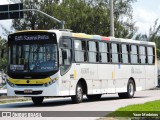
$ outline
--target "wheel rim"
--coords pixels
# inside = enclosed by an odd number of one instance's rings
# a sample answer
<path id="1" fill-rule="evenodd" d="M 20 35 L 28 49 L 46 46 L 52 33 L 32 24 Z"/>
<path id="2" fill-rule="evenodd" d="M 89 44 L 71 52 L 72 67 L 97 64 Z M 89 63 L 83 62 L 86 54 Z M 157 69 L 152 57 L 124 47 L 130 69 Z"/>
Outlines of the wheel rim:
<path id="1" fill-rule="evenodd" d="M 82 94 L 82 89 L 83 88 L 79 87 L 77 89 L 77 96 L 78 100 L 81 100 L 83 95 Z"/>
<path id="2" fill-rule="evenodd" d="M 132 96 L 134 93 L 134 87 L 132 83 L 130 83 L 129 86 L 129 94 Z"/>

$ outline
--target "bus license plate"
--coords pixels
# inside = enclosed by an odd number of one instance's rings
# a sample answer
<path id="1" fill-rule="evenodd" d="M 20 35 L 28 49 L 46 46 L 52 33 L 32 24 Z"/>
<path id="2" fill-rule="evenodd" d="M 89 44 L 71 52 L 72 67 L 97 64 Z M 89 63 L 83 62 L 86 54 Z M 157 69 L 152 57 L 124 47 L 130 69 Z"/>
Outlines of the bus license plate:
<path id="1" fill-rule="evenodd" d="M 28 89 L 24 90 L 24 93 L 32 93 L 32 90 L 31 89 Z"/>

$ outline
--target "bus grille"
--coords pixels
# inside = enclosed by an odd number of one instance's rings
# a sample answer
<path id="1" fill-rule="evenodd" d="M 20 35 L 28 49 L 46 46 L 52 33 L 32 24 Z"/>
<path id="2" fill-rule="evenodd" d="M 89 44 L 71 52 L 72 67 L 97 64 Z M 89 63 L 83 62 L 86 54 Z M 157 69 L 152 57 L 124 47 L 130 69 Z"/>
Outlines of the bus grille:
<path id="1" fill-rule="evenodd" d="M 24 91 L 15 91 L 15 94 L 24 95 L 35 95 L 42 94 L 42 91 L 32 91 L 32 93 L 24 93 Z"/>
<path id="2" fill-rule="evenodd" d="M 43 86 L 43 84 L 14 84 L 17 86 Z"/>

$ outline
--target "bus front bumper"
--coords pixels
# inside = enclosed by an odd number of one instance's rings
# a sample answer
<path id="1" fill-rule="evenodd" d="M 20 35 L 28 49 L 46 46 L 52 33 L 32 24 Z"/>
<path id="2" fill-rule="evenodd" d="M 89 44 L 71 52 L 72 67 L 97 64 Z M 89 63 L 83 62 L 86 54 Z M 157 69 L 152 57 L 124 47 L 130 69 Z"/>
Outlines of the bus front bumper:
<path id="1" fill-rule="evenodd" d="M 25 97 L 29 96 L 27 97 L 36 96 L 57 96 L 61 95 L 59 93 L 59 87 L 57 82 L 51 85 L 46 87 L 44 86 L 17 86 L 11 87 L 8 83 L 7 86 L 7 96 L 27 96 Z"/>

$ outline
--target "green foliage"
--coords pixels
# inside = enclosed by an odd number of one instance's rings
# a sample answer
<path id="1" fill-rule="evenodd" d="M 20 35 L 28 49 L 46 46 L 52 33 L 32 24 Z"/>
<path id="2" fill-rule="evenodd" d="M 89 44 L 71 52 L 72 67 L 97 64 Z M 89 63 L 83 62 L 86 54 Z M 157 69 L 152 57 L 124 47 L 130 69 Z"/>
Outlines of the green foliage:
<path id="1" fill-rule="evenodd" d="M 5 54 L 3 58 L 0 57 L 0 71 L 2 69 L 6 69 L 7 61 L 7 56 Z M 2 50 L 4 50 L 5 53 L 6 48 L 6 44 L 5 46 L 6 40 L 4 38 L 3 40 L 0 36 L 0 56 L 2 54 Z"/>
<path id="2" fill-rule="evenodd" d="M 158 19 L 156 19 L 154 25 L 151 27 L 150 27 L 148 36 L 147 34 L 138 34 L 135 39 L 137 40 L 141 40 L 146 41 L 155 42 L 156 43 L 157 51 L 157 56 L 160 57 L 160 24 L 158 24 Z"/>
<path id="3" fill-rule="evenodd" d="M 43 0 L 39 1 L 35 0 L 23 0 L 24 6 L 24 8 L 29 9 L 38 9 L 46 13 L 59 19 L 60 20 L 64 20 L 66 24 L 65 23 L 65 28 L 73 30 L 73 32 L 87 33 L 90 34 L 96 34 L 108 36 L 110 35 L 110 19 L 109 0 L 62 0 L 60 3 L 60 0 Z M 114 0 L 115 10 L 114 14 L 115 16 L 115 35 L 116 37 L 120 37 L 131 38 L 136 30 L 132 21 L 132 8 L 131 4 L 136 1 L 134 0 L 128 0 L 123 2 L 122 0 Z M 32 30 L 39 29 L 48 29 L 55 28 L 59 29 L 61 28 L 60 24 L 48 18 L 41 14 L 34 12 L 26 12 L 25 15 L 24 19 L 13 20 L 13 26 L 11 26 L 17 30 L 21 30 L 32 29 Z M 126 19 L 128 20 L 124 22 L 121 18 L 123 18 L 124 17 L 128 18 Z"/>
<path id="4" fill-rule="evenodd" d="M 119 117 L 136 117 L 132 114 L 135 113 L 139 114 L 146 113 L 146 114 L 151 113 L 160 114 L 160 100 L 155 100 L 157 101 L 147 102 L 143 104 L 139 104 L 131 105 L 117 109 L 116 111 L 109 114 L 106 116 Z"/>
<path id="5" fill-rule="evenodd" d="M 1 60 L 0 58 L 0 69 L 4 69 L 2 70 L 6 71 L 7 59 L 6 58 L 2 58 Z"/>

